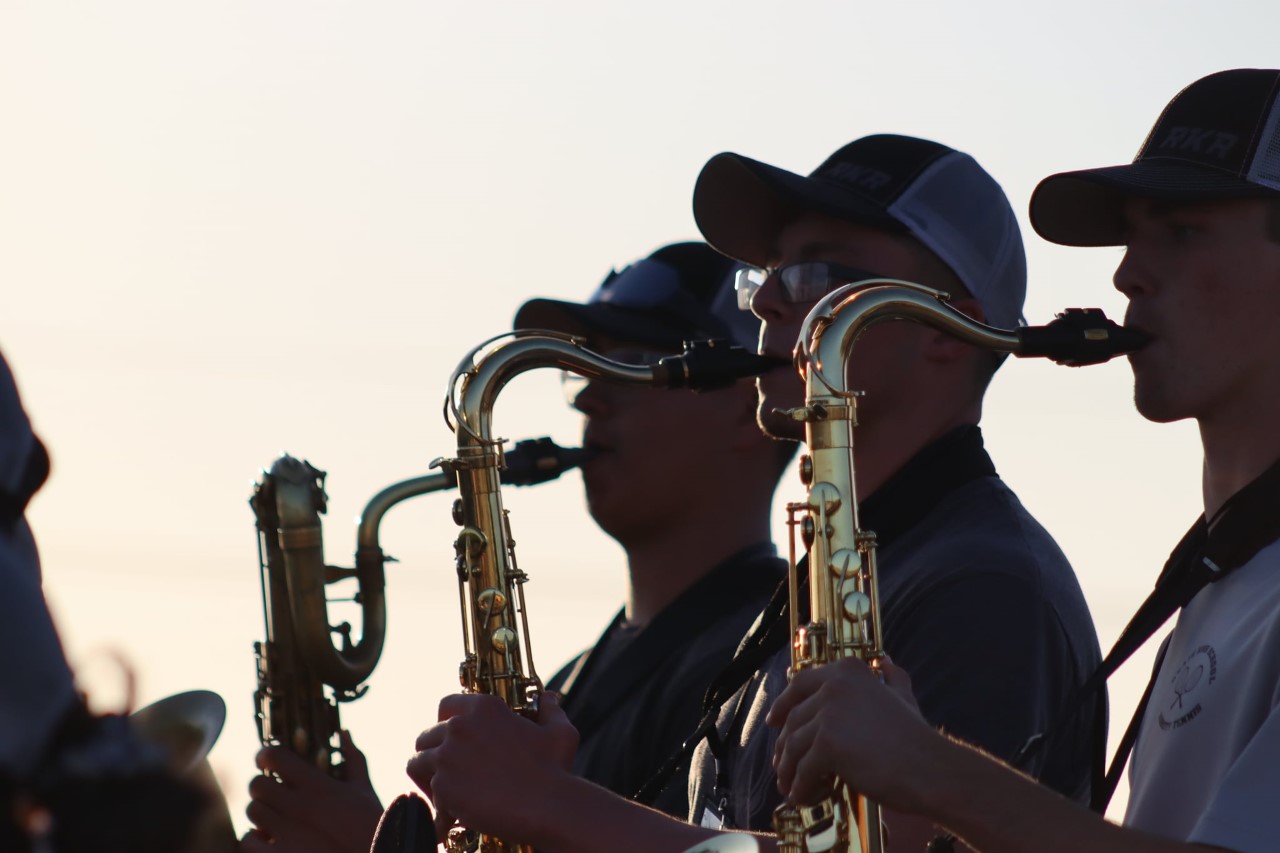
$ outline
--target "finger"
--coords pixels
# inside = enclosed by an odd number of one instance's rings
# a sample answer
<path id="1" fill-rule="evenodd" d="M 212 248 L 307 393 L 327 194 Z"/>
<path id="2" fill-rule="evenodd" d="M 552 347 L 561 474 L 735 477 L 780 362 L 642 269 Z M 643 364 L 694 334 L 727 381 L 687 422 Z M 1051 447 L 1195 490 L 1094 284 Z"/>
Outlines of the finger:
<path id="1" fill-rule="evenodd" d="M 292 821 L 270 807 L 259 801 L 251 801 L 246 810 L 246 814 L 258 830 L 260 836 L 267 836 L 271 843 L 260 849 L 278 853 L 332 853 L 333 845 L 323 836 L 304 823 Z"/>
<path id="2" fill-rule="evenodd" d="M 415 751 L 420 752 L 435 748 L 442 744 L 446 735 L 446 724 L 442 723 L 431 727 L 421 732 L 415 740 Z"/>
<path id="3" fill-rule="evenodd" d="M 272 838 L 283 828 L 287 825 L 287 821 L 273 808 L 260 800 L 251 800 L 246 807 L 245 812 L 249 820 L 260 833 Z"/>
<path id="4" fill-rule="evenodd" d="M 447 813 L 437 808 L 434 819 L 435 830 L 437 839 L 443 840 L 448 838 L 449 830 L 455 825 L 456 821 Z"/>
<path id="5" fill-rule="evenodd" d="M 257 829 L 251 829 L 241 838 L 237 849 L 239 853 L 272 853 L 272 849 L 269 842 L 269 837 Z"/>
<path id="6" fill-rule="evenodd" d="M 780 725 L 773 726 L 781 730 L 778 735 L 782 739 L 783 733 L 795 733 L 815 720 L 831 709 L 832 704 L 836 704 L 836 709 L 843 717 L 847 712 L 842 705 L 840 680 L 836 678 L 836 671 L 831 667 L 821 667 L 828 670 L 821 678 L 807 679 L 796 692 L 797 698 L 792 699 L 790 708 L 785 708 L 785 714 Z"/>
<path id="7" fill-rule="evenodd" d="M 790 796 L 796 768 L 800 758 L 812 750 L 812 744 L 817 731 L 815 726 L 811 725 L 798 726 L 793 719 L 788 721 L 788 725 L 775 744 L 774 763 L 778 789 L 785 796 Z"/>
<path id="8" fill-rule="evenodd" d="M 346 781 L 368 781 L 369 777 L 367 760 L 365 755 L 355 744 L 348 730 L 342 729 L 339 733 L 340 748 L 344 763 L 344 772 Z"/>
<path id="9" fill-rule="evenodd" d="M 882 661 L 880 668 L 883 674 L 885 683 L 899 692 L 904 691 L 909 694 L 913 694 L 912 682 L 908 672 L 890 661 L 886 656 Z"/>
<path id="10" fill-rule="evenodd" d="M 438 721 L 443 722 L 462 714 L 478 713 L 484 710 L 487 703 L 496 702 L 504 707 L 502 700 L 495 696 L 487 694 L 449 694 L 442 698 L 438 707 Z"/>
<path id="11" fill-rule="evenodd" d="M 782 727 L 794 709 L 823 687 L 827 682 L 836 677 L 838 671 L 835 665 L 827 665 L 803 670 L 794 674 L 783 691 L 770 709 L 766 717 L 766 724 L 773 727 Z"/>
<path id="12" fill-rule="evenodd" d="M 288 748 L 283 746 L 271 746 L 260 749 L 255 757 L 256 765 L 262 770 L 271 772 L 291 782 L 304 782 L 312 779 L 319 773 L 318 769 Z"/>
<path id="13" fill-rule="evenodd" d="M 561 722 L 567 722 L 568 719 L 560 704 L 560 696 L 553 692 L 545 692 L 539 697 L 537 722 L 542 725 L 557 724 Z"/>
<path id="14" fill-rule="evenodd" d="M 434 803 L 434 798 L 431 783 L 434 773 L 434 765 L 429 750 L 424 750 L 416 753 L 406 764 L 406 773 L 418 788 Z"/>
<path id="15" fill-rule="evenodd" d="M 790 783 L 788 796 L 791 801 L 798 804 L 812 804 L 830 795 L 832 787 L 833 770 L 829 763 L 830 757 L 827 750 L 809 748 L 795 763 Z"/>
<path id="16" fill-rule="evenodd" d="M 287 786 L 274 778 L 260 775 L 251 780 L 248 787 L 250 799 L 270 807 L 275 813 L 289 813 L 294 810 L 297 802 L 302 798 Z"/>

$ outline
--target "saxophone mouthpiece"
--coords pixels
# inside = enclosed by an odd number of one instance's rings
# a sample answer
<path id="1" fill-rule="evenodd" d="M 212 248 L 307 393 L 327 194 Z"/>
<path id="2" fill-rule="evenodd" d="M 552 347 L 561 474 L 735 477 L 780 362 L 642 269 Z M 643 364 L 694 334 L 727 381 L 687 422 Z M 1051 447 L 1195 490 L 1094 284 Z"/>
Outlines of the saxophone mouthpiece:
<path id="1" fill-rule="evenodd" d="M 1084 366 L 1102 363 L 1114 357 L 1141 349 L 1150 340 L 1147 335 L 1139 331 L 1121 326 L 1108 319 L 1101 309 L 1070 308 L 1059 314 L 1055 320 L 1043 326 L 1017 328 L 1016 333 L 1021 345 L 1013 354 L 1018 357 L 1045 357 L 1057 363 L 1069 366 Z"/>
<path id="2" fill-rule="evenodd" d="M 790 360 L 756 354 L 722 339 L 688 342 L 683 354 L 662 358 L 654 369 L 654 385 L 670 389 L 686 388 L 696 391 L 711 390 L 728 387 L 740 379 L 760 375 L 776 368 L 790 365 Z"/>
<path id="3" fill-rule="evenodd" d="M 580 448 L 563 448 L 547 437 L 519 441 L 512 450 L 505 453 L 506 468 L 500 472 L 500 482 L 505 485 L 522 486 L 535 485 L 556 479 L 562 474 L 583 464 L 591 452 Z"/>

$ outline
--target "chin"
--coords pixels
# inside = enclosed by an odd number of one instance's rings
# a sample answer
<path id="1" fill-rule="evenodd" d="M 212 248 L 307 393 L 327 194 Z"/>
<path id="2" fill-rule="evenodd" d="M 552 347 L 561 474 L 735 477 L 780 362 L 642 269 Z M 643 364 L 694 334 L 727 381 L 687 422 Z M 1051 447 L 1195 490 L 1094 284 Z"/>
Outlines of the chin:
<path id="1" fill-rule="evenodd" d="M 804 424 L 774 410 L 779 409 L 785 410 L 803 405 L 802 387 L 793 375 L 781 375 L 779 370 L 757 378 L 758 403 L 757 408 L 757 421 L 763 433 L 771 438 L 804 441 Z"/>
<path id="2" fill-rule="evenodd" d="M 1174 401 L 1168 397 L 1148 392 L 1144 394 L 1141 388 L 1136 387 L 1134 397 L 1135 407 L 1140 415 L 1147 420 L 1156 423 L 1170 423 L 1193 417 Z"/>

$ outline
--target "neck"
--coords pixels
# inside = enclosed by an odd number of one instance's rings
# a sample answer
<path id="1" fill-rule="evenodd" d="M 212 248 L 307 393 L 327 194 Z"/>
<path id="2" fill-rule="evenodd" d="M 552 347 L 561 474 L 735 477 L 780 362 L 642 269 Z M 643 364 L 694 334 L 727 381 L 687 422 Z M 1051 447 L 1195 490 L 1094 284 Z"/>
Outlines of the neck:
<path id="1" fill-rule="evenodd" d="M 1206 518 L 1212 518 L 1229 498 L 1259 475 L 1280 457 L 1280 433 L 1274 428 L 1280 421 L 1280 399 L 1273 399 L 1264 404 L 1250 407 L 1249 412 L 1233 413 L 1223 412 L 1213 419 L 1201 419 L 1199 423 L 1204 453 L 1202 484 Z"/>
<path id="2" fill-rule="evenodd" d="M 980 417 L 980 406 L 958 412 L 947 418 L 928 421 L 910 418 L 879 420 L 857 427 L 854 434 L 854 456 L 857 498 L 859 502 L 865 501 L 920 451 L 952 430 L 961 426 L 978 424 Z"/>
<path id="3" fill-rule="evenodd" d="M 747 514 L 723 512 L 707 513 L 710 517 L 672 525 L 622 544 L 627 554 L 629 574 L 625 618 L 633 624 L 645 625 L 685 591 L 727 558 L 749 546 L 770 540 L 769 502 L 762 502 L 756 510 Z"/>

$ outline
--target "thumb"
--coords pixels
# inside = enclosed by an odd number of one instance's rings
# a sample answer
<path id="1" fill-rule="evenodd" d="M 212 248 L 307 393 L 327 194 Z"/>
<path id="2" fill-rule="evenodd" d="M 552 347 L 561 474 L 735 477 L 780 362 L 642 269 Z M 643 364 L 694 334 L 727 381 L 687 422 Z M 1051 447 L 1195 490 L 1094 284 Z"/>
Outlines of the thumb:
<path id="1" fill-rule="evenodd" d="M 539 697 L 537 722 L 542 725 L 568 722 L 567 716 L 560 704 L 560 697 L 558 693 L 549 691 L 544 693 Z"/>

